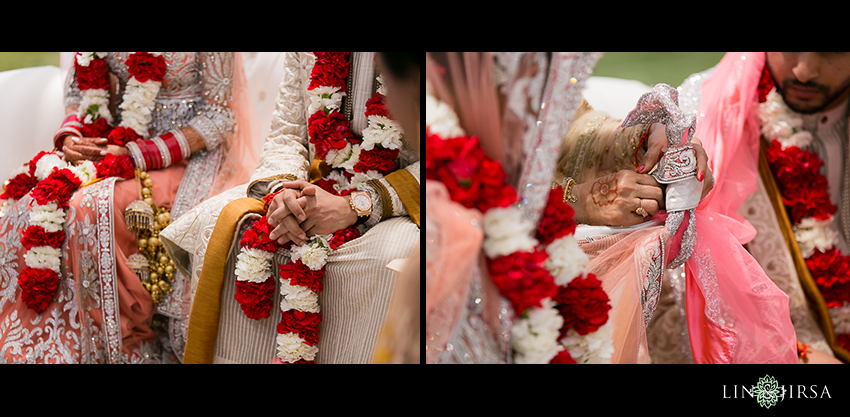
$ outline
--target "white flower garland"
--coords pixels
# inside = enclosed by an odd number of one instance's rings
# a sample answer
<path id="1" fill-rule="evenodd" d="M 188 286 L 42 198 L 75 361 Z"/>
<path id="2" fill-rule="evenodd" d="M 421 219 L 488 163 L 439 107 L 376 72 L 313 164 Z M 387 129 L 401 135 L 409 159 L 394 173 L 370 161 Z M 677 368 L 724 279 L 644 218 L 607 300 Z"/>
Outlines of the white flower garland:
<path id="1" fill-rule="evenodd" d="M 161 82 L 150 80 L 143 82 L 138 81 L 135 76 L 131 76 L 128 80 L 120 107 L 122 111 L 122 120 L 119 126 L 130 128 L 143 138 L 149 138 L 148 126 L 152 118 L 152 111 L 155 100 L 161 87 Z M 113 118 L 108 109 L 109 95 L 106 89 L 86 89 L 81 91 L 82 98 L 78 113 L 79 120 L 92 124 L 93 119 L 92 114 L 96 114 L 104 118 L 111 126 Z M 104 58 L 109 54 L 105 52 L 80 52 L 77 56 L 77 63 L 82 66 L 88 67 L 94 58 Z M 148 52 L 153 56 L 160 56 L 163 52 Z"/>
<path id="2" fill-rule="evenodd" d="M 514 362 L 520 364 L 532 363 L 541 364 L 549 363 L 561 350 L 568 349 L 576 363 L 609 363 L 614 347 L 610 337 L 612 326 L 609 321 L 595 332 L 583 336 L 570 329 L 570 336 L 557 340 L 564 321 L 551 298 L 542 299 L 541 307 L 529 307 L 524 315 L 515 319 L 511 328 L 511 346 L 515 353 Z M 504 208 L 492 208 L 485 213 L 482 226 L 484 233 L 482 249 L 488 257 L 493 258 L 521 251 L 532 251 L 540 243 L 533 237 L 535 226 L 524 220 L 518 207 L 512 206 Z M 575 237 L 571 234 L 552 241 L 545 249 L 549 255 L 545 268 L 554 276 L 556 285 L 564 286 L 583 274 L 589 259 L 579 246 Z M 426 124 L 431 132 L 448 138 L 463 135 L 464 131 L 459 124 L 459 119 L 451 108 L 431 95 L 429 91 L 426 95 Z"/>
<path id="3" fill-rule="evenodd" d="M 329 150 L 324 161 L 334 168 L 341 168 L 353 175 L 350 180 L 340 172 L 332 170 L 327 179 L 336 181 L 334 187 L 337 192 L 354 189 L 361 184 L 373 179 L 381 179 L 383 175 L 373 170 L 363 173 L 354 171 L 354 166 L 359 162 L 360 151 L 373 149 L 376 144 L 389 149 L 399 149 L 403 144 L 403 132 L 397 121 L 384 117 L 370 115 L 360 144 L 349 144 L 341 150 Z M 283 254 L 290 257 L 290 262 L 300 261 L 313 271 L 321 270 L 326 264 L 332 250 L 329 242 L 333 234 L 310 236 L 304 245 L 292 247 Z M 237 280 L 261 283 L 268 279 L 272 266 L 273 253 L 254 249 L 258 252 L 265 252 L 261 255 L 247 250 L 251 248 L 243 247 L 237 261 Z M 281 279 L 280 291 L 282 298 L 280 304 L 281 312 L 293 310 L 319 314 L 318 293 L 306 287 L 292 285 Z M 309 345 L 295 333 L 284 333 L 277 336 L 277 358 L 291 364 L 300 360 L 314 361 L 319 347 Z M 345 93 L 338 87 L 319 86 L 310 90 L 310 101 L 307 112 L 308 120 L 315 112 L 324 111 L 339 110 Z M 382 78 L 378 76 L 378 93 L 385 96 L 385 88 Z"/>
<path id="4" fill-rule="evenodd" d="M 780 142 L 783 150 L 791 146 L 795 146 L 802 150 L 808 149 L 813 139 L 812 133 L 802 129 L 802 118 L 790 110 L 784 102 L 780 94 L 774 88 L 767 96 L 766 101 L 760 104 L 761 133 L 767 138 L 773 138 Z M 810 257 L 816 249 L 822 252 L 828 251 L 838 244 L 838 232 L 834 227 L 834 216 L 826 220 L 819 220 L 812 217 L 802 218 L 798 224 L 792 226 L 793 233 L 800 248 L 802 257 L 806 259 Z M 842 306 L 829 308 L 830 315 L 837 334 L 850 333 L 850 302 Z"/>

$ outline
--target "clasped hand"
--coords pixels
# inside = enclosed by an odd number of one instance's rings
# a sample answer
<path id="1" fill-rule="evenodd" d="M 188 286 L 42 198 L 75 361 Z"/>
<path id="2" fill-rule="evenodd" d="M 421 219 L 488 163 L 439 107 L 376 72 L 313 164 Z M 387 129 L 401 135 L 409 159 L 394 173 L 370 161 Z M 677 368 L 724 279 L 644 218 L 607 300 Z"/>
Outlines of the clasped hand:
<path id="1" fill-rule="evenodd" d="M 647 142 L 647 150 L 636 170 L 622 170 L 573 187 L 573 194 L 578 196 L 578 201 L 571 205 L 575 211 L 576 222 L 590 225 L 627 226 L 638 224 L 665 208 L 665 199 L 662 186 L 649 173 L 667 150 L 667 141 L 663 125 L 654 124 Z M 696 178 L 703 184 L 701 199 L 705 197 L 714 185 L 713 177 L 708 167 L 708 157 L 699 139 L 692 137 L 691 144 L 696 152 L 697 160 Z M 639 207 L 646 211 L 647 217 L 640 214 Z"/>
<path id="2" fill-rule="evenodd" d="M 298 245 L 304 244 L 308 236 L 333 233 L 353 225 L 357 220 L 357 215 L 351 208 L 347 196 L 337 196 L 305 181 L 298 181 L 283 183 L 284 189 L 271 200 L 267 213 L 267 222 L 274 228 L 270 234 L 270 239 L 277 239 L 279 245 L 291 241 Z"/>
<path id="3" fill-rule="evenodd" d="M 121 155 L 127 152 L 123 146 L 108 144 L 106 138 L 83 138 L 72 136 L 67 136 L 64 141 L 62 150 L 65 156 L 65 160 L 74 163 L 80 163 L 86 160 L 94 162 L 100 161 L 108 153 L 116 155 Z"/>

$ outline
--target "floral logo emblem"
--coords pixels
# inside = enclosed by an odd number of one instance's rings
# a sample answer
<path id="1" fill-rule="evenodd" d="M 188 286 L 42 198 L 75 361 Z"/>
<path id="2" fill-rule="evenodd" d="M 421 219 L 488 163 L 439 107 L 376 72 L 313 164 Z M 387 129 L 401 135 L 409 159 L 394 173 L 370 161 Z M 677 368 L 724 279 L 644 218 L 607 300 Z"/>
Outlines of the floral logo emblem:
<path id="1" fill-rule="evenodd" d="M 769 408 L 777 404 L 780 398 L 784 397 L 785 393 L 784 386 L 780 386 L 776 380 L 772 376 L 765 375 L 765 377 L 759 379 L 758 384 L 754 387 L 753 392 L 759 405 L 766 408 Z"/>

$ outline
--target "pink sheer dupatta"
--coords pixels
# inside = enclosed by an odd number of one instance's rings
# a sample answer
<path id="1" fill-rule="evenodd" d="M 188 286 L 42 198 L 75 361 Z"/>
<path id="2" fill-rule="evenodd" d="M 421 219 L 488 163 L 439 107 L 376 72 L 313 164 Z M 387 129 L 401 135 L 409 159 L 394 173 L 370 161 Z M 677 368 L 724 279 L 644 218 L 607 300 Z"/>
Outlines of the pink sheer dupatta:
<path id="1" fill-rule="evenodd" d="M 699 138 L 708 156 L 708 164 L 715 178 L 715 184 L 710 194 L 703 199 L 698 208 L 722 214 L 738 223 L 727 229 L 744 245 L 756 235 L 755 228 L 737 212 L 746 198 L 756 190 L 758 182 L 759 134 L 760 126 L 758 108 L 758 85 L 765 62 L 764 52 L 752 53 L 727 53 L 716 67 L 711 77 L 704 81 L 701 87 L 701 94 L 695 137 Z"/>
<path id="2" fill-rule="evenodd" d="M 727 228 L 738 223 L 731 218 L 703 210 L 696 210 L 696 240 L 693 252 L 685 265 L 686 278 L 685 307 L 690 348 L 695 363 L 796 363 L 796 335 L 790 319 L 788 296 L 777 287 Z M 582 247 L 591 259 L 587 269 L 601 278 L 603 287 L 611 299 L 612 308 L 608 317 L 616 324 L 612 337 L 614 348 L 612 363 L 647 363 L 646 318 L 652 316 L 654 306 L 640 302 L 648 286 L 647 275 L 659 263 L 652 261 L 659 255 L 663 257 L 661 264 L 665 265 L 677 256 L 684 228 L 669 238 L 663 254 L 656 252 L 655 246 L 660 234 L 667 233 L 662 226 L 653 226 L 628 233 L 623 233 L 589 243 L 582 243 Z M 662 211 L 651 220 L 662 222 L 667 216 Z"/>

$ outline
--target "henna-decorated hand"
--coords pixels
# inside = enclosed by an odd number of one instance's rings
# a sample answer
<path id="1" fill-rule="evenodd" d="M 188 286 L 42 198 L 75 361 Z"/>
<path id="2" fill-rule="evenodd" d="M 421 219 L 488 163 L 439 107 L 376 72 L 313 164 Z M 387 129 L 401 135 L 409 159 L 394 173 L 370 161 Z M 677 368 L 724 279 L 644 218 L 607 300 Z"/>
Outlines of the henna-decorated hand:
<path id="1" fill-rule="evenodd" d="M 601 177 L 589 182 L 575 185 L 572 189 L 572 194 L 577 195 L 577 201 L 571 205 L 575 211 L 575 219 L 578 223 L 591 225 L 626 226 L 638 224 L 644 221 L 645 217 L 636 212 L 640 206 L 648 213 L 647 219 L 664 208 L 664 196 L 661 186 L 654 178 L 647 174 L 639 174 L 633 171 L 622 170 L 612 174 Z"/>
<path id="2" fill-rule="evenodd" d="M 647 140 L 647 150 L 637 168 L 637 173 L 648 173 L 660 161 L 661 157 L 668 149 L 668 145 L 664 125 L 659 123 L 656 123 L 651 126 L 650 134 Z M 694 137 L 690 141 L 696 153 L 697 159 L 696 178 L 703 183 L 703 188 L 701 198 L 704 198 L 713 187 L 714 183 L 714 179 L 711 171 L 708 167 L 708 158 L 707 154 L 698 138 Z M 704 181 L 707 176 L 708 180 Z"/>

